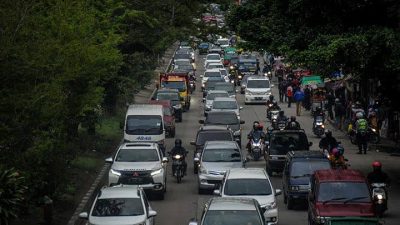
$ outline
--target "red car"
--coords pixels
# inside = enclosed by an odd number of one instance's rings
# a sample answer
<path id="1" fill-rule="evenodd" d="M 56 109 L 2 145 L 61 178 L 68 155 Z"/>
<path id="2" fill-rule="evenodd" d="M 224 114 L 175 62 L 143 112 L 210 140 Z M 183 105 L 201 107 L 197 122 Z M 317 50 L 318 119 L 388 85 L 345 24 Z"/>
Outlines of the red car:
<path id="1" fill-rule="evenodd" d="M 309 200 L 308 215 L 309 224 L 313 225 L 318 224 L 326 224 L 329 219 L 336 217 L 373 217 L 375 216 L 373 203 L 371 197 L 370 189 L 367 181 L 364 175 L 360 171 L 349 169 L 344 170 L 317 170 L 311 177 L 311 190 L 308 199 Z"/>
<path id="2" fill-rule="evenodd" d="M 150 100 L 149 102 L 150 104 L 161 105 L 163 106 L 163 117 L 165 125 L 166 132 L 167 132 L 169 137 L 175 137 L 175 117 L 174 110 L 173 108 L 170 100 Z"/>

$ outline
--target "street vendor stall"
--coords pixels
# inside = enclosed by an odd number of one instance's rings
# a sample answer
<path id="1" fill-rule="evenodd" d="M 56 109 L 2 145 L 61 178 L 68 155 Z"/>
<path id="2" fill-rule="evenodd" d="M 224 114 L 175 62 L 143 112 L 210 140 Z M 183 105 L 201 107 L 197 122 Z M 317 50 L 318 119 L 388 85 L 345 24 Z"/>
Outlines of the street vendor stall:
<path id="1" fill-rule="evenodd" d="M 313 75 L 311 76 L 303 76 L 301 79 L 301 86 L 305 87 L 307 85 L 311 87 L 311 112 L 313 115 L 315 111 L 318 106 L 322 109 L 323 109 L 326 102 L 326 89 L 324 83 L 319 75 Z"/>

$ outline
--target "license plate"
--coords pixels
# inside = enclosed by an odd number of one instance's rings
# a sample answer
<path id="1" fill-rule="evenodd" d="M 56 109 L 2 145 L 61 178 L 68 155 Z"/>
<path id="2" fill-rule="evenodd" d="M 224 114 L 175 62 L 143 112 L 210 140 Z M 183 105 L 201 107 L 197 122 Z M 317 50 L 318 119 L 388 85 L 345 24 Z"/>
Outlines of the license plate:
<path id="1" fill-rule="evenodd" d="M 142 178 L 128 178 L 127 181 L 128 184 L 134 184 L 142 182 Z"/>
<path id="2" fill-rule="evenodd" d="M 264 98 L 260 97 L 255 97 L 255 100 L 262 100 Z"/>

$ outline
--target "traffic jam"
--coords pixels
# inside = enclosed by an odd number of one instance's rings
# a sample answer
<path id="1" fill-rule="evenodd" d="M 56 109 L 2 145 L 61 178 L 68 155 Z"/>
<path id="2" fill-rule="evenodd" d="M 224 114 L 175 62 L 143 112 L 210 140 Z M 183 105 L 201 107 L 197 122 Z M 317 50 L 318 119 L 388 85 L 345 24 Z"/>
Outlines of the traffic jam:
<path id="1" fill-rule="evenodd" d="M 367 145 L 379 143 L 379 137 L 366 121 L 366 113 L 355 105 L 353 110 L 354 120 L 349 127 L 348 135 L 343 135 L 329 119 L 328 92 L 321 76 L 306 68 L 291 69 L 284 56 L 277 56 L 267 52 L 251 52 L 241 47 L 241 38 L 232 34 L 226 35 L 210 34 L 208 40 L 181 40 L 168 69 L 157 76 L 156 87 L 146 102 L 140 102 L 128 106 L 123 127 L 123 141 L 114 154 L 104 161 L 110 165 L 105 186 L 99 191 L 88 210 L 79 214 L 80 219 L 90 224 L 110 225 L 115 224 L 169 224 L 210 225 L 259 225 L 298 224 L 381 224 L 387 212 L 390 181 L 380 161 L 364 158 L 372 154 Z M 357 169 L 348 158 L 351 148 L 352 154 L 370 165 L 370 173 L 364 173 Z M 224 26 L 223 12 L 202 15 L 208 23 L 217 21 L 215 26 Z M 173 202 L 175 209 L 169 209 L 169 201 Z M 368 133 L 368 139 L 364 138 L 363 133 Z M 338 106 L 340 100 L 333 98 Z"/>

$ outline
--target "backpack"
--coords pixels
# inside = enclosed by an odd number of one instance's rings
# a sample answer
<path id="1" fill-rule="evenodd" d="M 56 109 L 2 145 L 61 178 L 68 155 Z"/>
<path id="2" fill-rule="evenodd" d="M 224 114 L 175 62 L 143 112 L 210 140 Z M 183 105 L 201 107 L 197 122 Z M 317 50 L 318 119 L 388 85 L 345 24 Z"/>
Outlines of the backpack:
<path id="1" fill-rule="evenodd" d="M 357 122 L 357 132 L 360 133 L 365 133 L 367 132 L 368 124 L 366 120 L 364 119 L 359 119 Z"/>
<path id="2" fill-rule="evenodd" d="M 287 96 L 292 97 L 293 93 L 292 92 L 292 88 L 289 88 L 288 86 L 287 92 Z"/>

